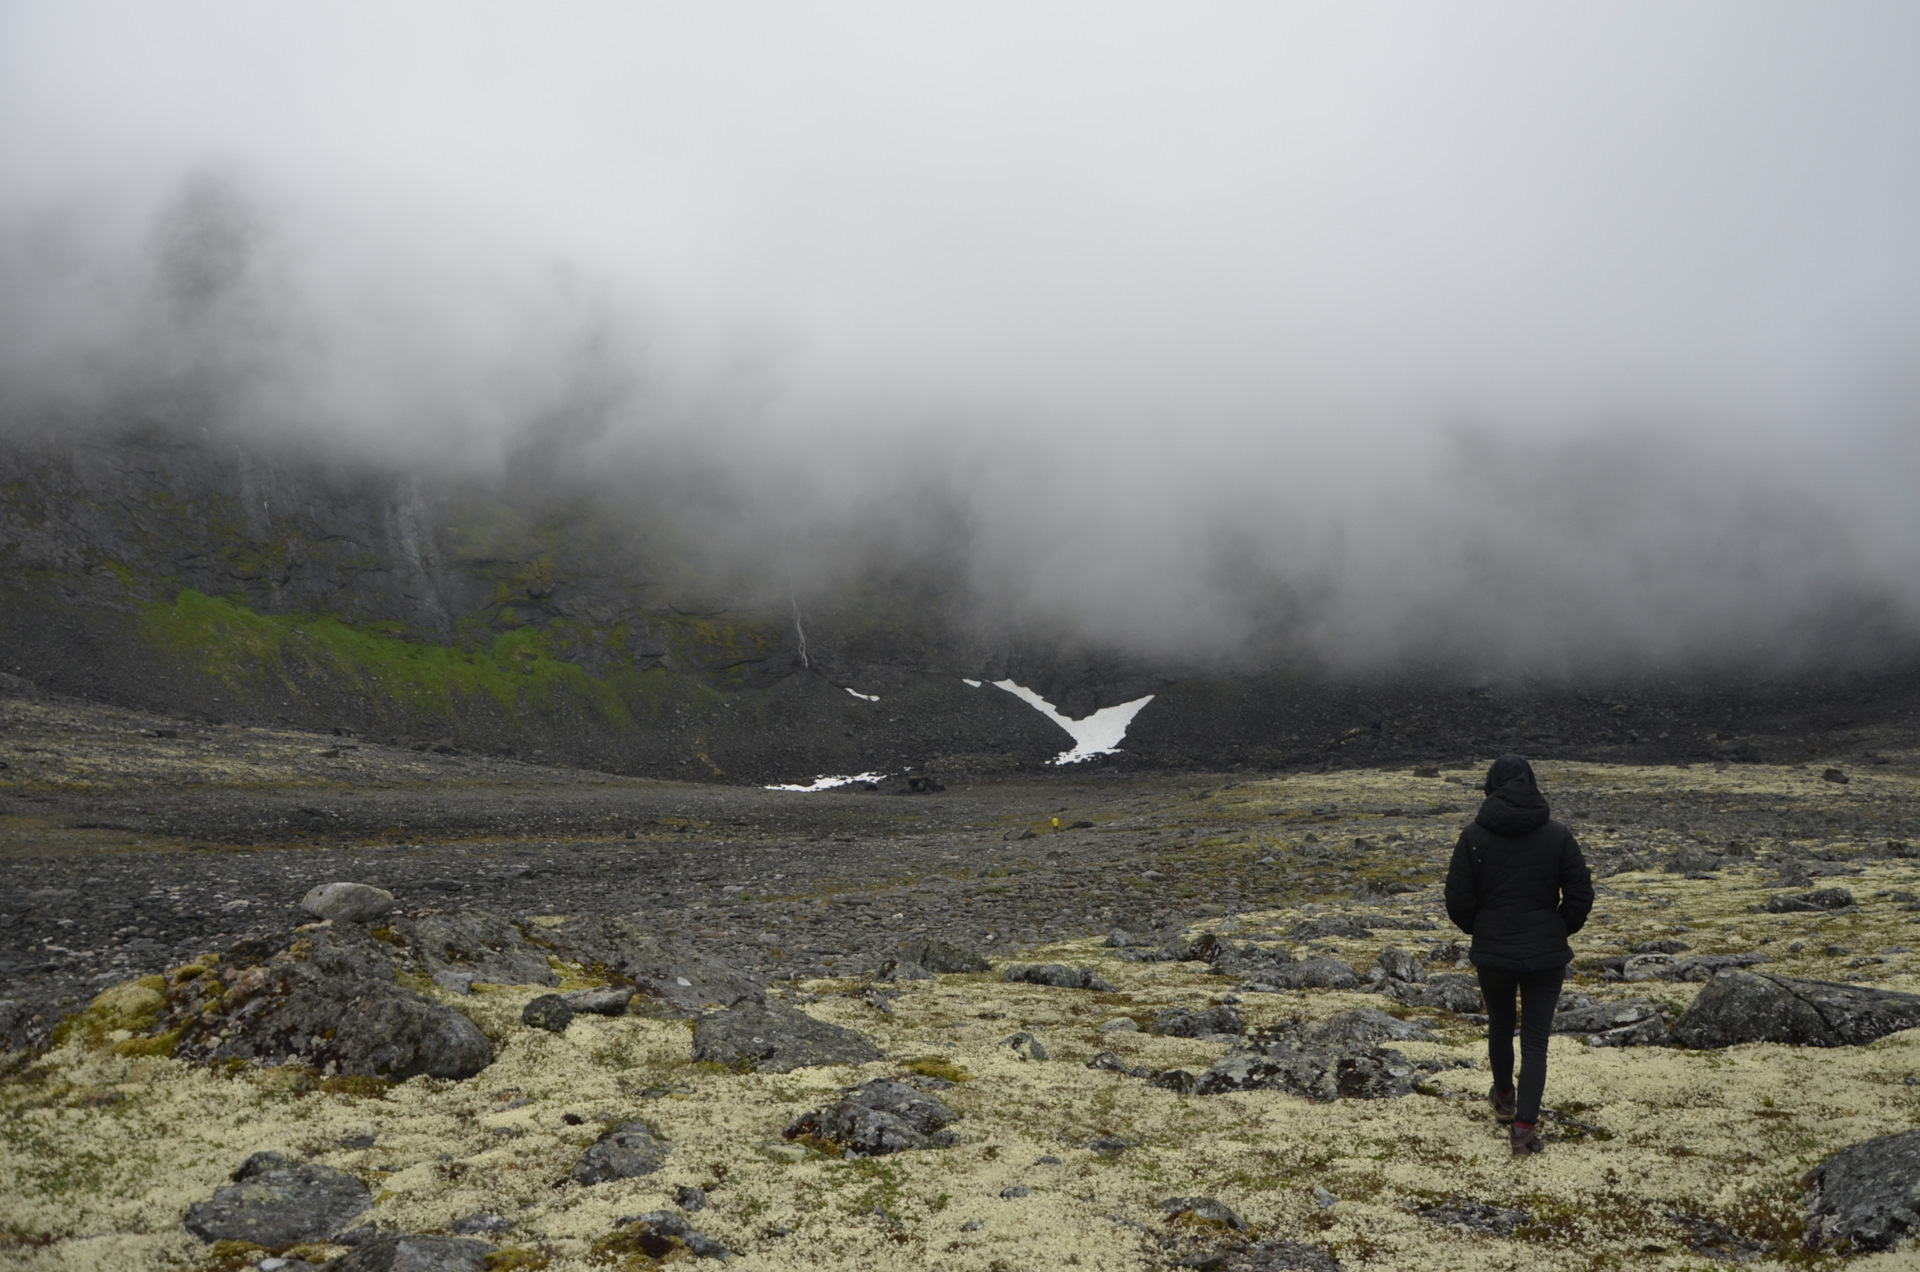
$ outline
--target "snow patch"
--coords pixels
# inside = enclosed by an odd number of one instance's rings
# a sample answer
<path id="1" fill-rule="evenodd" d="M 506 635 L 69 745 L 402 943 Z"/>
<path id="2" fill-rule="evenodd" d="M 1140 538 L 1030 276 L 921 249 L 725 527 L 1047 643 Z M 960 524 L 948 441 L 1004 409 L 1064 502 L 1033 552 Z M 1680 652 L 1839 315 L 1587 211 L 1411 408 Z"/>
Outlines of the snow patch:
<path id="1" fill-rule="evenodd" d="M 1010 680 L 994 681 L 996 686 L 1023 700 L 1054 722 L 1074 740 L 1076 746 L 1054 758 L 1052 763 L 1060 766 L 1099 756 L 1116 753 L 1134 716 L 1153 699 L 1153 695 L 1121 704 L 1100 709 L 1080 720 L 1069 719 L 1036 693 Z"/>
<path id="2" fill-rule="evenodd" d="M 804 785 L 796 784 L 768 785 L 763 789 L 807 793 L 821 791 L 856 783 L 878 783 L 887 777 L 886 773 L 870 772 L 854 775 L 836 775 L 819 777 L 813 783 Z"/>
<path id="3" fill-rule="evenodd" d="M 846 687 L 846 691 L 853 696 L 860 699 L 873 702 L 877 702 L 881 699 L 876 695 L 864 694 L 850 687 Z"/>
<path id="4" fill-rule="evenodd" d="M 973 688 L 981 688 L 983 683 L 979 680 L 963 678 L 963 683 Z"/>

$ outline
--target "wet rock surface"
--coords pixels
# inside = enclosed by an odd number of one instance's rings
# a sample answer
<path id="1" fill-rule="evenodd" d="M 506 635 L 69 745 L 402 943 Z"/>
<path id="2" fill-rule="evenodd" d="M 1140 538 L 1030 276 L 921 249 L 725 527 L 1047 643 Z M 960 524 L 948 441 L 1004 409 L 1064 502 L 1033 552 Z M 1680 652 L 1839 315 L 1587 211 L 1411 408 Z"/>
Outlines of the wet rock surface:
<path id="1" fill-rule="evenodd" d="M 1843 1149 L 1818 1164 L 1806 1176 L 1809 1245 L 1859 1252 L 1883 1251 L 1920 1228 L 1920 1129 L 1875 1138 Z"/>
<path id="2" fill-rule="evenodd" d="M 575 1183 L 589 1186 L 620 1179 L 635 1178 L 653 1173 L 663 1167 L 671 1150 L 646 1124 L 630 1120 L 610 1128 L 582 1153 L 570 1169 L 569 1176 Z"/>
<path id="3" fill-rule="evenodd" d="M 958 1116 L 940 1100 L 901 1082 L 875 1079 L 849 1091 L 840 1101 L 797 1118 L 782 1134 L 788 1140 L 804 1138 L 835 1146 L 851 1157 L 881 1156 L 914 1149 L 949 1146 L 958 1141 L 955 1133 L 943 1129 Z"/>
<path id="4" fill-rule="evenodd" d="M 345 1172 L 320 1164 L 295 1162 L 275 1152 L 260 1152 L 250 1157 L 233 1173 L 233 1183 L 216 1189 L 211 1199 L 190 1205 L 184 1221 L 186 1230 L 205 1241 L 247 1241 L 273 1250 L 301 1242 L 324 1241 L 354 1226 L 374 1202 L 365 1184 Z"/>
<path id="5" fill-rule="evenodd" d="M 858 1064 L 883 1058 L 880 1050 L 870 1039 L 856 1031 L 816 1019 L 782 1003 L 749 1000 L 702 1017 L 694 1025 L 693 1058 L 763 1072 L 784 1073 L 800 1067 L 834 1064 Z"/>
<path id="6" fill-rule="evenodd" d="M 1860 1045 L 1900 1030 L 1920 1027 L 1920 995 L 1828 982 L 1726 969 L 1710 980 L 1672 1028 L 1672 1037 L 1687 1048 L 1715 1048 L 1751 1042 L 1773 1042 L 1826 1047 Z"/>

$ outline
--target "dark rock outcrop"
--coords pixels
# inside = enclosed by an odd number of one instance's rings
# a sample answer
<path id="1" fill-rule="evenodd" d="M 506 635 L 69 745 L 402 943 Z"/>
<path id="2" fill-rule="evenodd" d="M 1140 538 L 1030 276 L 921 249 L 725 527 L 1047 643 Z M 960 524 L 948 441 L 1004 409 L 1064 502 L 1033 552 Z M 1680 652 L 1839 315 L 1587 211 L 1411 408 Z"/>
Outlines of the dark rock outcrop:
<path id="1" fill-rule="evenodd" d="M 1920 1130 L 1910 1130 L 1857 1143 L 1828 1157 L 1806 1175 L 1809 1245 L 1858 1252 L 1882 1251 L 1920 1227 Z"/>
<path id="2" fill-rule="evenodd" d="M 555 985 L 559 978 L 549 964 L 546 950 L 531 942 L 521 929 L 502 915 L 485 911 L 461 911 L 410 919 L 396 919 L 388 925 L 390 932 L 403 940 L 416 957 L 421 970 L 430 977 L 443 972 L 469 976 L 475 982 L 503 984 Z"/>
<path id="3" fill-rule="evenodd" d="M 261 1152 L 251 1156 L 232 1174 L 233 1183 L 216 1189 L 211 1199 L 191 1205 L 183 1222 L 186 1230 L 205 1241 L 247 1241 L 273 1250 L 305 1241 L 324 1241 L 353 1226 L 353 1221 L 372 1207 L 372 1195 L 361 1181 L 337 1169 L 314 1163 L 296 1163 L 277 1153 Z"/>
<path id="4" fill-rule="evenodd" d="M 1765 904 L 1764 911 L 1772 913 L 1815 912 L 1837 910 L 1855 905 L 1855 899 L 1850 890 L 1842 887 L 1833 887 L 1797 894 L 1773 894 Z"/>
<path id="5" fill-rule="evenodd" d="M 629 1120 L 610 1128 L 582 1153 L 572 1166 L 568 1176 L 576 1183 L 590 1185 L 651 1174 L 663 1166 L 671 1150 L 643 1123 Z"/>
<path id="6" fill-rule="evenodd" d="M 1565 997 L 1553 1020 L 1552 1031 L 1556 1033 L 1584 1035 L 1591 1046 L 1665 1045 L 1669 1040 L 1669 1024 L 1664 1007 L 1642 1000 L 1611 1002 L 1570 1002 Z"/>
<path id="7" fill-rule="evenodd" d="M 1774 1042 L 1828 1047 L 1863 1044 L 1891 1033 L 1920 1026 L 1920 995 L 1726 969 L 1710 980 L 1672 1029 L 1673 1038 L 1686 1047 L 1706 1049 L 1753 1042 Z"/>
<path id="8" fill-rule="evenodd" d="M 625 916 L 581 916 L 537 933 L 546 948 L 563 961 L 578 964 L 589 973 L 634 986 L 638 992 L 688 1016 L 714 1005 L 724 1006 L 762 993 L 763 985 L 716 958 L 679 947 L 658 935 L 653 921 L 644 915 Z"/>
<path id="9" fill-rule="evenodd" d="M 793 1008 L 780 1004 L 749 1000 L 702 1017 L 694 1025 L 693 1058 L 764 1072 L 784 1073 L 800 1067 L 834 1064 L 859 1064 L 883 1058 L 880 1050 L 871 1040 L 856 1031 L 817 1020 Z"/>
<path id="10" fill-rule="evenodd" d="M 264 958 L 244 949 L 174 1000 L 173 1014 L 159 1025 L 180 1030 L 177 1056 L 204 1061 L 235 1059 L 275 1065 L 295 1059 L 325 1074 L 378 1077 L 397 1082 L 419 1075 L 455 1079 L 470 1077 L 492 1062 L 492 1048 L 476 1025 L 460 1012 L 399 986 L 385 950 L 357 927 L 335 929 L 319 926 L 301 931 L 287 947 Z"/>
<path id="11" fill-rule="evenodd" d="M 899 1082 L 876 1079 L 853 1089 L 836 1103 L 801 1116 L 782 1132 L 787 1139 L 807 1138 L 837 1146 L 850 1156 L 864 1157 L 886 1155 L 912 1149 L 947 1146 L 957 1142 L 956 1134 L 943 1129 L 958 1116 L 940 1100 Z"/>

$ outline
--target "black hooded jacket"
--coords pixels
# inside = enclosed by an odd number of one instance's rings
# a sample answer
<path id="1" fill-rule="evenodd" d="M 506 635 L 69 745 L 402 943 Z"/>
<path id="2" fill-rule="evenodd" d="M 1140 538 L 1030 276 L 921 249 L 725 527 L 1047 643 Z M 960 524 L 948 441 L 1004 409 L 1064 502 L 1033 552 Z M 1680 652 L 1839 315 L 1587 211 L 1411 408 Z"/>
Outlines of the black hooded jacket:
<path id="1" fill-rule="evenodd" d="M 1495 760 L 1486 780 L 1486 798 L 1473 821 L 1462 832 L 1454 850 L 1444 890 L 1448 916 L 1458 928 L 1473 935 L 1469 956 L 1474 965 L 1518 972 L 1564 967 L 1574 957 L 1567 938 L 1584 926 L 1595 899 L 1591 877 L 1578 844 L 1565 826 L 1549 818 L 1549 806 L 1537 787 L 1530 763 L 1515 754 Z"/>

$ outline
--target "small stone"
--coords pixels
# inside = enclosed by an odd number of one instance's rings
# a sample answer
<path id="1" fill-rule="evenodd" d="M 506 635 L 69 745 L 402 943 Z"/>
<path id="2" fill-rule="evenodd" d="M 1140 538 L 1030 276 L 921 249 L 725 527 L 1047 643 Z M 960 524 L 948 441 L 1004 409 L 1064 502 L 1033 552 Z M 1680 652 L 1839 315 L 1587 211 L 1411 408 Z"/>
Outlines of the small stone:
<path id="1" fill-rule="evenodd" d="M 1022 1060 L 1043 1061 L 1048 1059 L 1049 1055 L 1045 1047 L 1030 1031 L 1020 1031 L 1002 1040 L 1001 1045 L 1011 1048 Z"/>
<path id="2" fill-rule="evenodd" d="M 978 1220 L 971 1220 L 961 1225 L 960 1232 L 973 1232 L 981 1230 L 984 1225 L 982 1221 Z"/>
<path id="3" fill-rule="evenodd" d="M 1063 1161 L 1059 1157 L 1049 1154 L 1037 1158 L 1034 1164 L 1037 1166 L 1050 1165 L 1061 1165 Z"/>
<path id="4" fill-rule="evenodd" d="M 471 994 L 474 981 L 473 974 L 444 970 L 433 972 L 432 980 L 435 985 L 450 992 L 465 995 Z"/>
<path id="5" fill-rule="evenodd" d="M 1100 1136 L 1088 1141 L 1085 1146 L 1090 1151 L 1103 1158 L 1114 1158 L 1125 1152 L 1131 1146 L 1126 1140 L 1110 1136 Z"/>
<path id="6" fill-rule="evenodd" d="M 955 1133 L 941 1129 L 957 1118 L 952 1110 L 935 1098 L 902 1083 L 876 1078 L 854 1089 L 842 1101 L 804 1115 L 788 1126 L 783 1134 L 788 1139 L 808 1138 L 838 1145 L 853 1157 L 873 1157 L 914 1149 L 949 1146 L 958 1141 Z"/>
<path id="7" fill-rule="evenodd" d="M 636 991 L 632 986 L 607 986 L 609 987 L 576 990 L 565 993 L 560 996 L 573 1013 L 612 1016 L 624 1015 Z"/>
<path id="8" fill-rule="evenodd" d="M 528 1002 L 522 1011 L 522 1022 L 528 1026 L 556 1033 L 564 1032 L 572 1021 L 574 1010 L 563 997 L 557 994 L 543 994 Z"/>
<path id="9" fill-rule="evenodd" d="M 1212 1197 L 1202 1196 L 1165 1198 L 1160 1204 L 1163 1211 L 1173 1218 L 1187 1218 L 1205 1225 L 1245 1232 L 1248 1226 L 1243 1218 L 1225 1204 Z"/>
<path id="10" fill-rule="evenodd" d="M 707 1194 L 703 1188 L 689 1185 L 677 1188 L 675 1192 L 675 1205 L 688 1212 L 698 1212 L 707 1206 Z"/>
<path id="11" fill-rule="evenodd" d="M 660 1170 L 670 1152 L 670 1147 L 660 1141 L 644 1123 L 630 1120 L 609 1129 L 577 1159 L 570 1171 L 570 1178 L 581 1185 L 592 1185 L 619 1179 L 639 1177 Z"/>
<path id="12" fill-rule="evenodd" d="M 897 982 L 933 979 L 933 973 L 919 963 L 898 959 L 888 959 L 881 964 L 875 975 L 876 981 Z"/>
<path id="13" fill-rule="evenodd" d="M 451 1231 L 460 1235 L 498 1235 L 511 1231 L 515 1225 L 512 1221 L 500 1215 L 487 1212 L 476 1212 L 454 1220 L 449 1226 Z"/>
<path id="14" fill-rule="evenodd" d="M 319 918 L 348 923 L 364 922 L 387 915 L 395 906 L 395 897 L 386 890 L 355 882 L 334 882 L 318 885 L 309 891 L 302 900 L 302 908 Z"/>
<path id="15" fill-rule="evenodd" d="M 186 1230 L 205 1241 L 245 1241 L 271 1248 L 331 1238 L 372 1206 L 373 1198 L 364 1184 L 347 1173 L 316 1163 L 295 1163 L 278 1153 L 261 1151 L 250 1156 L 233 1174 L 233 1184 L 216 1189 L 211 1199 L 190 1205 L 185 1220 Z"/>
<path id="16" fill-rule="evenodd" d="M 1313 1194 L 1317 1208 L 1324 1209 L 1329 1208 L 1336 1204 L 1337 1198 L 1323 1187 L 1317 1186 L 1313 1189 Z"/>
<path id="17" fill-rule="evenodd" d="M 1098 1027 L 1098 1031 L 1103 1033 L 1135 1031 L 1140 1030 L 1136 1021 L 1126 1017 L 1118 1017 L 1102 1022 Z"/>
<path id="18" fill-rule="evenodd" d="M 1030 1195 L 1032 1191 L 1029 1187 L 1021 1185 L 1012 1185 L 1002 1190 L 999 1195 L 1003 1199 L 1015 1199 L 1024 1198 Z"/>

